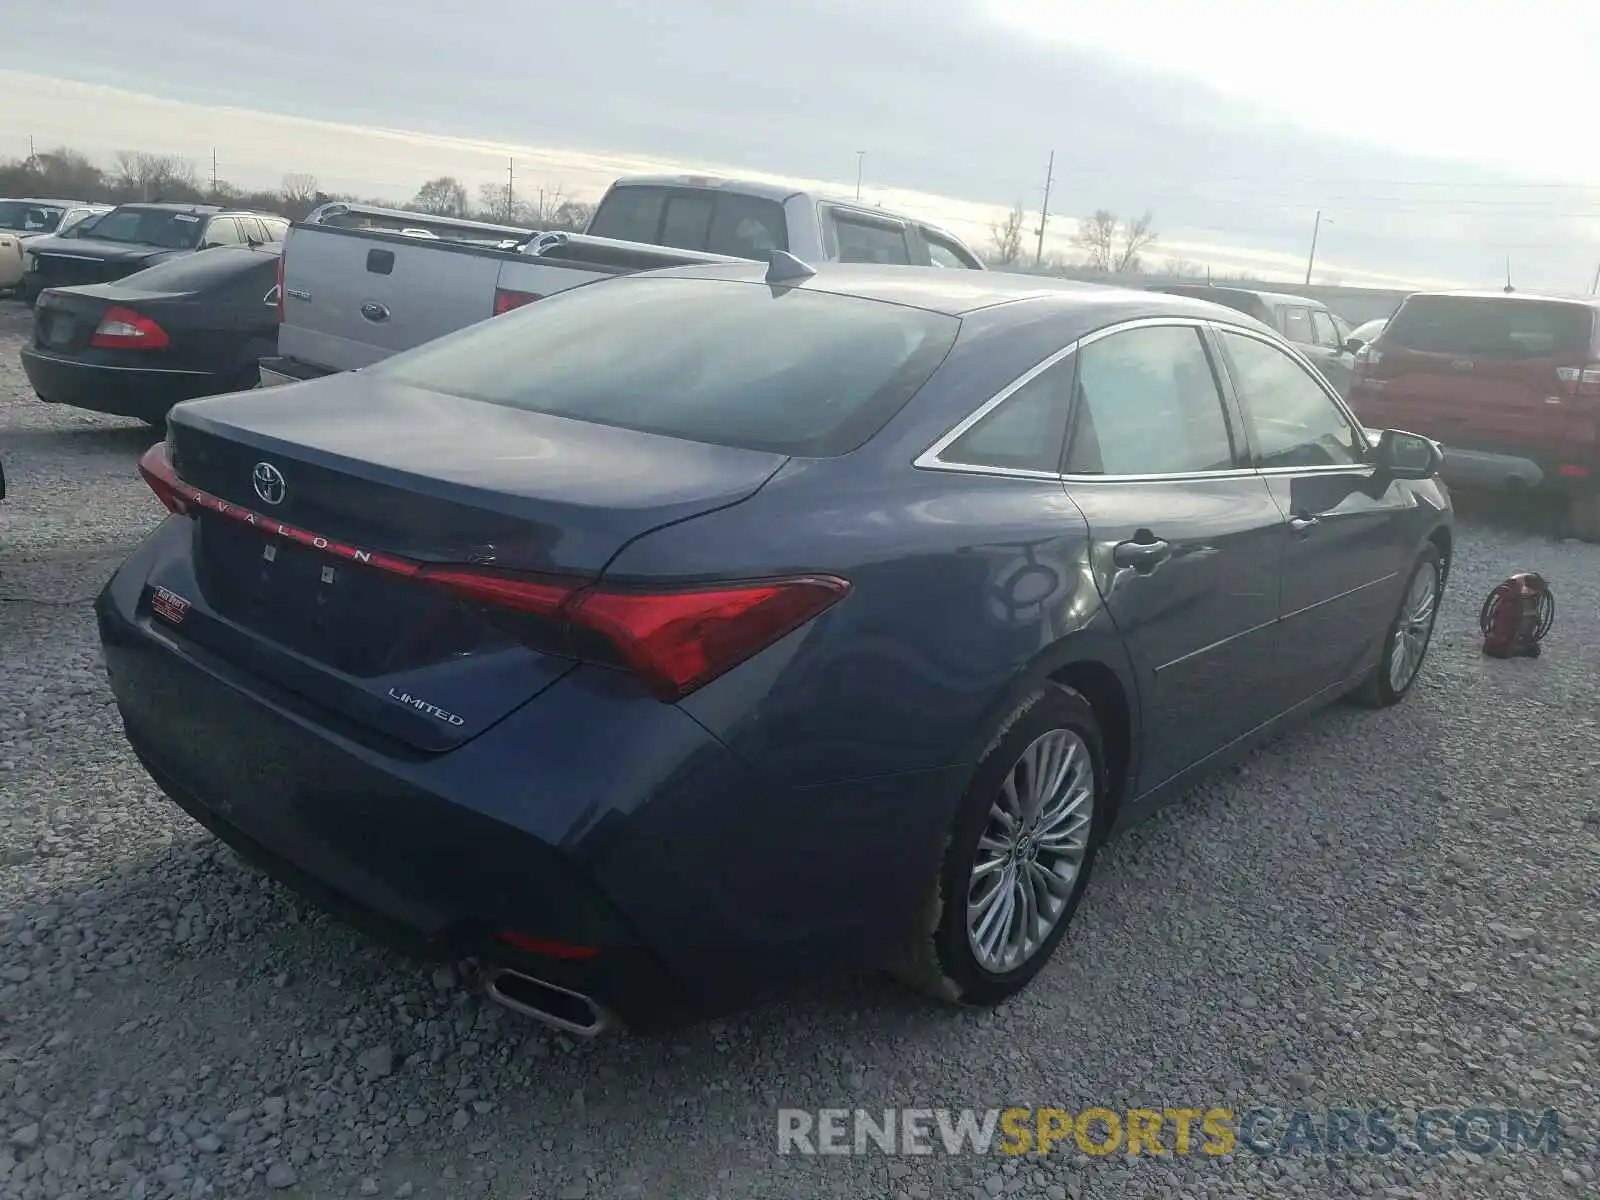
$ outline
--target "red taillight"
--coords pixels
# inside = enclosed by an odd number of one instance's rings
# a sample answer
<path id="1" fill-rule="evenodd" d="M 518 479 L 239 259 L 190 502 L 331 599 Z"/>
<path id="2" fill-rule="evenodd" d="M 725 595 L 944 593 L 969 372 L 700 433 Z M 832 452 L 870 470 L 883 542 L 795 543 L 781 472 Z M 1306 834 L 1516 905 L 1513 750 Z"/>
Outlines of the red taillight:
<path id="1" fill-rule="evenodd" d="M 90 347 L 110 349 L 159 349 L 169 345 L 168 335 L 155 321 L 131 309 L 118 306 L 106 312 L 90 339 Z"/>
<path id="2" fill-rule="evenodd" d="M 280 325 L 285 321 L 285 305 L 284 296 L 286 247 L 279 252 L 276 277 L 276 300 L 277 320 Z"/>
<path id="3" fill-rule="evenodd" d="M 572 960 L 592 958 L 599 954 L 600 950 L 594 947 L 571 944 L 512 931 L 497 933 L 498 939 L 521 950 L 551 958 Z"/>
<path id="4" fill-rule="evenodd" d="M 638 592 L 598 590 L 580 594 L 570 611 L 571 620 L 608 638 L 663 700 L 676 700 L 712 680 L 832 606 L 850 590 L 847 582 L 833 577 L 809 576 L 789 579 L 680 592 Z"/>
<path id="5" fill-rule="evenodd" d="M 501 288 L 496 288 L 494 303 L 495 316 L 544 298 L 540 295 L 533 293 Z"/>
<path id="6" fill-rule="evenodd" d="M 563 608 L 582 584 L 534 580 L 523 577 L 490 573 L 468 568 L 423 566 L 417 573 L 419 578 L 446 588 L 466 600 L 539 616 L 554 618 L 560 616 Z"/>
<path id="7" fill-rule="evenodd" d="M 689 590 L 659 591 L 610 590 L 578 582 L 531 579 L 465 568 L 423 566 L 416 578 L 444 587 L 469 601 L 567 622 L 605 638 L 662 700 L 675 701 L 704 685 L 827 609 L 849 592 L 848 582 L 828 576 L 808 576 Z"/>
<path id="8" fill-rule="evenodd" d="M 1600 362 L 1592 362 L 1581 367 L 1557 367 L 1557 376 L 1564 393 L 1571 396 L 1600 397 Z"/>
<path id="9" fill-rule="evenodd" d="M 188 512 L 187 506 L 179 493 L 179 481 L 170 459 L 167 444 L 163 442 L 151 446 L 140 459 L 138 471 L 170 513 L 182 515 Z"/>

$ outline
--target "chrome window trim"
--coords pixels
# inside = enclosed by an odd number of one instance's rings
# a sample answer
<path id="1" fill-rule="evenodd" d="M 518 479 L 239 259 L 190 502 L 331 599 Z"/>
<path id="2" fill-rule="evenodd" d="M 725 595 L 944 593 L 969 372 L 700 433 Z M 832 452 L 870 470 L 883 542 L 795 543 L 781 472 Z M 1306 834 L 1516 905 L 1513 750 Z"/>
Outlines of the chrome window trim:
<path id="1" fill-rule="evenodd" d="M 1252 338 L 1282 351 L 1306 370 L 1355 431 L 1365 430 L 1308 359 L 1279 337 L 1227 321 L 1174 315 L 1131 319 L 1093 331 L 1046 357 L 992 396 L 913 460 L 913 468 L 997 477 L 1060 482 L 1073 485 L 1196 482 L 1247 477 L 1316 474 L 1372 473 L 1376 468 L 1370 462 L 1294 467 L 1238 467 L 1208 471 L 1113 475 L 1087 475 L 956 462 L 944 459 L 942 452 L 1032 380 L 1087 345 L 1118 333 L 1142 328 L 1177 327 L 1233 332 Z"/>
<path id="2" fill-rule="evenodd" d="M 1000 473 L 1031 478 L 1055 479 L 1068 478 L 1057 471 L 1027 471 L 951 461 L 943 458 L 943 452 L 968 431 L 1037 377 L 1086 346 L 1112 334 L 1139 328 L 1174 326 L 1203 329 L 1208 322 L 1201 318 L 1173 316 L 1136 318 L 1093 331 L 1049 355 L 1019 376 L 982 404 L 920 454 L 912 463 L 914 468 L 969 473 Z"/>

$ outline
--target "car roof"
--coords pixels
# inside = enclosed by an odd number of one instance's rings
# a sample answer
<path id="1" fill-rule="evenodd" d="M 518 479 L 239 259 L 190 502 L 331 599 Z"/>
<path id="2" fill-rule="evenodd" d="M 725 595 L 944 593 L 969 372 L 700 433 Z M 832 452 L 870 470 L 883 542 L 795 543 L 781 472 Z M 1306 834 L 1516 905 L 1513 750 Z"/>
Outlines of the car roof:
<path id="1" fill-rule="evenodd" d="M 68 199 L 37 197 L 0 197 L 0 202 L 12 202 L 35 205 L 67 208 L 76 207 L 91 207 L 96 206 L 96 202 Z"/>
<path id="2" fill-rule="evenodd" d="M 1516 302 L 1521 301 L 1538 301 L 1580 304 L 1593 309 L 1600 309 L 1600 297 L 1550 291 L 1532 292 L 1479 289 L 1451 289 L 1413 292 L 1407 297 L 1485 299 Z"/>
<path id="3" fill-rule="evenodd" d="M 1059 310 L 1075 310 L 1090 316 L 1099 309 L 1118 319 L 1125 316 L 1180 316 L 1228 322 L 1266 331 L 1269 327 L 1248 315 L 1211 302 L 1147 290 L 1045 276 L 993 271 L 972 271 L 919 266 L 827 263 L 814 266 L 815 274 L 792 285 L 809 290 L 891 303 L 956 317 L 1019 302 L 1050 305 Z M 764 282 L 767 267 L 761 263 L 728 263 L 671 268 L 627 277 L 636 279 L 653 277 Z"/>
<path id="4" fill-rule="evenodd" d="M 954 236 L 947 229 L 932 221 L 912 216 L 898 210 L 880 208 L 833 193 L 817 192 L 782 184 L 775 184 L 715 176 L 686 174 L 672 175 L 623 176 L 614 182 L 613 187 L 653 186 L 690 188 L 704 190 L 727 190 L 743 195 L 766 199 L 781 203 L 793 197 L 805 195 L 848 210 L 870 215 L 875 214 L 916 223 L 947 236 Z"/>
<path id="5" fill-rule="evenodd" d="M 1250 295 L 1275 304 L 1327 308 L 1323 302 L 1314 298 L 1296 294 L 1270 291 L 1260 289 L 1214 284 L 1175 284 L 1173 285 L 1158 285 L 1156 290 L 1162 290 L 1168 287 L 1182 287 L 1189 290 L 1181 293 L 1198 297 L 1200 292 L 1207 290 L 1238 295 Z"/>

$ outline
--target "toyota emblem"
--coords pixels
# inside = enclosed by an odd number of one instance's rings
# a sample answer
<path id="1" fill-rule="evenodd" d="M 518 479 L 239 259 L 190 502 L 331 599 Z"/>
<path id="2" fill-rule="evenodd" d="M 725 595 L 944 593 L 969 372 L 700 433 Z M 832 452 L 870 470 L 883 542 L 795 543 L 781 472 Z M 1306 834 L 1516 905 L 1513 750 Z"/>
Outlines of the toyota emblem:
<path id="1" fill-rule="evenodd" d="M 285 497 L 287 484 L 284 477 L 277 467 L 270 463 L 265 461 L 255 464 L 252 473 L 252 480 L 255 493 L 266 504 L 279 505 Z"/>

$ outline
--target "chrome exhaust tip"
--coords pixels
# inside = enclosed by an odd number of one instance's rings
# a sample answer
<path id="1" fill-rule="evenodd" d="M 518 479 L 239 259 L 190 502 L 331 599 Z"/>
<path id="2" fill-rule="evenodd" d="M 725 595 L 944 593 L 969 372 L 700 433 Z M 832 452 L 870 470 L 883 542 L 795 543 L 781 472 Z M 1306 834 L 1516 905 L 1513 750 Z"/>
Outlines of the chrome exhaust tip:
<path id="1" fill-rule="evenodd" d="M 547 982 L 509 968 L 496 968 L 489 973 L 485 982 L 485 993 L 492 1000 L 506 1008 L 562 1032 L 585 1039 L 592 1038 L 614 1026 L 615 1018 L 588 996 Z"/>

